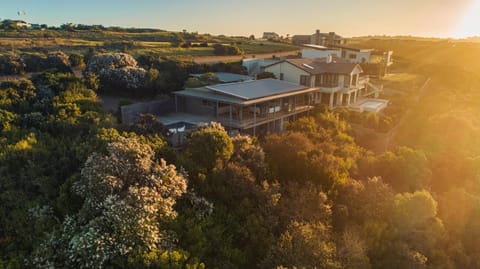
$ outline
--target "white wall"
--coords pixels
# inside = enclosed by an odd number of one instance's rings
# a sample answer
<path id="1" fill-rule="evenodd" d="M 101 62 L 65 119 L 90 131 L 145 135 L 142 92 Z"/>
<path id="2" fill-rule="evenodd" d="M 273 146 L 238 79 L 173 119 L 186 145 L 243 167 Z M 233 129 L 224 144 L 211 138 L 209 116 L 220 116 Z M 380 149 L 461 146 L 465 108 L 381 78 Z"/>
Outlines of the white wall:
<path id="1" fill-rule="evenodd" d="M 366 52 L 362 52 L 346 50 L 345 49 L 346 55 L 345 59 L 351 62 L 358 63 L 362 63 L 362 58 L 366 59 L 365 60 L 365 63 L 370 63 L 371 56 L 371 52 L 370 51 Z M 356 55 L 356 57 L 355 59 L 351 59 L 350 56 L 351 55 Z"/>
<path id="2" fill-rule="evenodd" d="M 252 58 L 248 59 L 243 59 L 242 62 L 242 66 L 246 68 L 248 73 L 248 75 L 253 76 L 263 72 L 262 69 L 264 66 L 272 64 L 281 61 L 278 59 L 271 59 L 255 58 Z"/>
<path id="3" fill-rule="evenodd" d="M 277 64 L 265 68 L 265 71 L 273 73 L 277 79 L 280 79 L 280 73 L 284 73 L 284 78 L 283 80 L 295 83 L 300 84 L 300 75 L 305 75 L 310 76 L 310 74 L 296 67 L 291 64 L 286 62 L 282 62 L 282 63 Z"/>
<path id="4" fill-rule="evenodd" d="M 302 49 L 302 58 L 325 58 L 329 55 L 334 55 L 338 57 L 341 57 L 341 52 L 338 50 L 325 50 L 307 49 Z"/>

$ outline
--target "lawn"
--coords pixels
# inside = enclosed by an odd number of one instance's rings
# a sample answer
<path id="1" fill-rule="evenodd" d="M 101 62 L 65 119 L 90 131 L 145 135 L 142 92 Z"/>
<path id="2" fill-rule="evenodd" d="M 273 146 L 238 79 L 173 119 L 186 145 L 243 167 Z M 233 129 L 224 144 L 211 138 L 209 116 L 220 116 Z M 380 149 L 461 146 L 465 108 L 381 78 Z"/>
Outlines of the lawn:
<path id="1" fill-rule="evenodd" d="M 288 51 L 299 50 L 299 47 L 291 44 L 286 43 L 272 42 L 267 41 L 263 42 L 257 41 L 251 41 L 247 42 L 243 42 L 239 44 L 238 45 L 239 48 L 243 50 L 245 54 L 252 54 L 271 53 Z"/>

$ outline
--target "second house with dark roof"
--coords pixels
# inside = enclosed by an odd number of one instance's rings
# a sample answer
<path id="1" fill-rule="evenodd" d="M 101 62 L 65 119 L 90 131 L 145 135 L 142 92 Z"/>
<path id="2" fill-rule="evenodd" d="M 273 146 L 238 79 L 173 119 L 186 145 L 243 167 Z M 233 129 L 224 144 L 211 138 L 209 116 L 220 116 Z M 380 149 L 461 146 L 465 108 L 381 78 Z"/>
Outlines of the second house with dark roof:
<path id="1" fill-rule="evenodd" d="M 359 64 L 350 62 L 330 55 L 325 58 L 321 58 L 309 59 L 305 58 L 293 59 L 288 59 L 265 67 L 264 71 L 272 73 L 279 79 L 318 89 L 315 95 L 315 103 L 320 103 L 328 105 L 331 109 L 342 106 L 346 107 L 357 103 L 361 98 L 377 94 L 380 90 L 369 82 L 368 78 L 361 75 L 363 71 Z"/>

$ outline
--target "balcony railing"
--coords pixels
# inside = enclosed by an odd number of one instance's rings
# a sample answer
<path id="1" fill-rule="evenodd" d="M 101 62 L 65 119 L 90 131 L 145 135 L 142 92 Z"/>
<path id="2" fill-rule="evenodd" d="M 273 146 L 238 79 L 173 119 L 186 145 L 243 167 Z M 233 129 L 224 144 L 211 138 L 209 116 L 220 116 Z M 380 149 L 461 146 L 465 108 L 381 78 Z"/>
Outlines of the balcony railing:
<path id="1" fill-rule="evenodd" d="M 282 110 L 271 113 L 267 113 L 262 115 L 257 113 L 256 117 L 253 114 L 249 115 L 242 115 L 244 116 L 242 120 L 234 119 L 220 115 L 217 120 L 224 125 L 236 128 L 244 129 L 259 125 L 270 121 L 277 120 L 285 116 L 289 116 L 308 111 L 314 108 L 314 107 L 310 105 L 298 106 L 297 104 L 296 108 L 291 110 L 292 111 Z"/>

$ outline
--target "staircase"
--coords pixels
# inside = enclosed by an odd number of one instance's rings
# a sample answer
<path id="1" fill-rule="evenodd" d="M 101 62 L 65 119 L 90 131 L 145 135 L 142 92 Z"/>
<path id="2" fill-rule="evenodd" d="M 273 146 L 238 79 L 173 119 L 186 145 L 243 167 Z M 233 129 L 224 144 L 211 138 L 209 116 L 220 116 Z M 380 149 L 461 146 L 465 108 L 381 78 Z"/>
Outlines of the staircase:
<path id="1" fill-rule="evenodd" d="M 373 89 L 373 91 L 367 93 L 363 96 L 368 96 L 373 94 L 374 96 L 374 98 L 378 98 L 379 94 L 379 93 L 383 91 L 383 84 L 379 87 L 373 84 L 369 81 L 367 81 L 366 84 L 367 85 Z"/>

